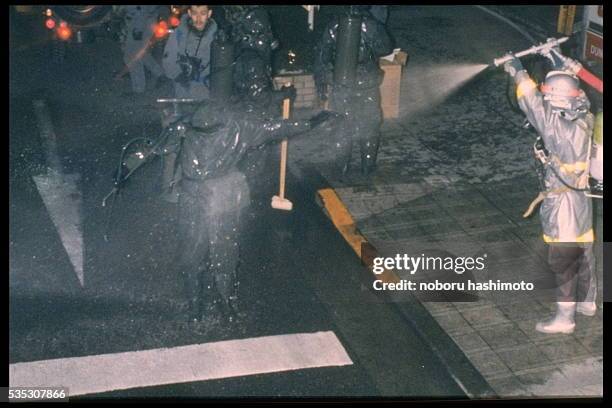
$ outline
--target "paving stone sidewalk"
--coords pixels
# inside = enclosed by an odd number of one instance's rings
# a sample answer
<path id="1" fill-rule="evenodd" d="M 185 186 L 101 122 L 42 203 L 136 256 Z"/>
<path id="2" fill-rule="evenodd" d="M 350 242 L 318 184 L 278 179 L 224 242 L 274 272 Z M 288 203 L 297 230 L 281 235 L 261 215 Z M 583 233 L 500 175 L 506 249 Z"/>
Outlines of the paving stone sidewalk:
<path id="1" fill-rule="evenodd" d="M 349 177 L 341 179 L 335 169 L 333 153 L 329 147 L 333 134 L 291 143 L 291 160 L 299 166 L 315 166 L 335 189 L 355 219 L 360 232 L 378 248 L 386 246 L 401 248 L 408 255 L 441 251 L 459 256 L 487 255 L 487 267 L 473 276 L 475 281 L 536 282 L 551 278 L 546 267 L 546 247 L 541 238 L 541 230 L 537 214 L 527 219 L 522 218 L 523 212 L 539 190 L 532 154 L 533 134 L 521 128 L 524 117 L 511 111 L 505 98 L 505 78 L 503 72 L 494 72 L 449 94 L 429 99 L 419 92 L 427 86 L 418 72 L 429 67 L 431 60 L 415 55 L 406 67 L 402 81 L 402 110 L 400 119 L 385 121 L 382 127 L 382 138 L 377 171 L 370 179 L 363 179 L 356 169 Z M 425 307 L 462 350 L 500 397 L 603 396 L 603 311 L 601 300 L 596 317 L 577 316 L 576 331 L 570 335 L 545 335 L 534 330 L 536 322 L 552 314 L 554 307 L 552 289 L 549 294 L 521 292 L 479 292 L 477 302 L 424 302 Z M 401 22 L 418 30 L 416 17 L 444 19 L 439 10 L 421 8 L 411 16 L 406 16 Z M 421 43 L 439 44 L 432 32 L 424 29 L 409 38 L 412 49 L 420 49 Z M 602 238 L 603 209 L 600 201 L 594 200 L 596 237 Z M 599 283 L 603 275 L 601 243 L 595 246 Z M 358 169 L 359 152 L 354 150 L 354 168 Z M 403 31 L 395 31 L 398 42 L 402 43 Z M 396 27 L 400 25 L 400 17 L 396 16 Z M 600 283 L 598 299 L 602 299 Z"/>

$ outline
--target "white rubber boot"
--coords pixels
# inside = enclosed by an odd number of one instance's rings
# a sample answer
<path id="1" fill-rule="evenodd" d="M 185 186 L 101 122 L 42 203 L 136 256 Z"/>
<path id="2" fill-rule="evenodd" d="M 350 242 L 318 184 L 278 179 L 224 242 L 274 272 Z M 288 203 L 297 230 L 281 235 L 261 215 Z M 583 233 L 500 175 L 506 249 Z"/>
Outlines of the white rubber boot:
<path id="1" fill-rule="evenodd" d="M 588 291 L 586 296 L 583 302 L 577 302 L 576 312 L 580 313 L 583 315 L 591 317 L 595 315 L 597 310 L 596 298 L 597 290 L 596 277 L 594 274 L 591 278 L 591 284 Z"/>
<path id="2" fill-rule="evenodd" d="M 597 307 L 596 302 L 592 301 L 594 302 L 577 302 L 576 312 L 580 313 L 583 315 L 591 317 L 595 315 L 597 310 Z"/>
<path id="3" fill-rule="evenodd" d="M 536 330 L 539 332 L 552 334 L 553 333 L 560 333 L 569 334 L 573 332 L 575 327 L 574 314 L 576 310 L 576 302 L 557 302 L 557 310 L 555 316 L 549 319 L 536 324 Z"/>

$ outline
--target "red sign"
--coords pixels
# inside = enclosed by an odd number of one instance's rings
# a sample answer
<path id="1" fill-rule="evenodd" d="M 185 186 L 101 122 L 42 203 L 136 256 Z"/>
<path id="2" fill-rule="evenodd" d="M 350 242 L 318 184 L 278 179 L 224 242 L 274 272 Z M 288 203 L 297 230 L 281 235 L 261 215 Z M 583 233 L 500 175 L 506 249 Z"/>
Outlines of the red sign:
<path id="1" fill-rule="evenodd" d="M 603 38 L 589 31 L 588 30 L 586 39 L 585 50 L 585 59 L 590 60 L 595 60 L 603 64 Z"/>

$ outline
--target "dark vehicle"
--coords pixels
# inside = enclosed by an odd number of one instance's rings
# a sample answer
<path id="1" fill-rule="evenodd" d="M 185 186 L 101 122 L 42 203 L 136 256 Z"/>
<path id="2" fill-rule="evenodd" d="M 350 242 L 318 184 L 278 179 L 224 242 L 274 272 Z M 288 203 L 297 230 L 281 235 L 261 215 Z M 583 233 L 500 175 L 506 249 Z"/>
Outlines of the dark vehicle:
<path id="1" fill-rule="evenodd" d="M 48 6 L 44 11 L 44 23 L 46 27 L 52 35 L 51 50 L 52 56 L 56 61 L 61 61 L 65 56 L 67 43 L 82 43 L 95 41 L 96 36 L 112 30 L 110 22 L 113 9 L 113 6 L 107 5 L 78 5 L 74 6 L 64 5 Z"/>
<path id="2" fill-rule="evenodd" d="M 122 35 L 123 25 L 123 18 L 118 6 L 106 5 L 55 5 L 44 8 L 44 24 L 51 34 L 51 53 L 55 61 L 59 62 L 64 59 L 67 45 L 71 43 L 87 43 L 94 42 L 96 38 L 103 36 L 119 41 Z M 184 10 L 178 6 L 170 6 L 167 13 L 163 13 L 159 17 L 159 21 L 154 31 L 157 38 L 162 38 L 166 36 L 169 30 L 179 25 L 181 15 Z"/>

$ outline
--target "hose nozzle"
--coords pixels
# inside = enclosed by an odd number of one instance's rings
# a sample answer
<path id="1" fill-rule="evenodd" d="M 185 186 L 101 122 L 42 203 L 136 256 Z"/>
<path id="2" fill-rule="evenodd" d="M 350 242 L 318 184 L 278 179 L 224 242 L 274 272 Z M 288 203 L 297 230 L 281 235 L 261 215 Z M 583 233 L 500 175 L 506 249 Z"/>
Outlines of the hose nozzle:
<path id="1" fill-rule="evenodd" d="M 552 48 L 556 47 L 565 42 L 570 38 L 568 37 L 562 37 L 558 39 L 550 38 L 545 42 L 515 54 L 507 54 L 500 58 L 494 59 L 493 64 L 497 67 L 504 64 L 510 60 L 515 57 L 518 58 L 528 55 L 539 53 L 545 55 L 550 52 Z"/>

